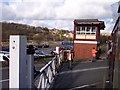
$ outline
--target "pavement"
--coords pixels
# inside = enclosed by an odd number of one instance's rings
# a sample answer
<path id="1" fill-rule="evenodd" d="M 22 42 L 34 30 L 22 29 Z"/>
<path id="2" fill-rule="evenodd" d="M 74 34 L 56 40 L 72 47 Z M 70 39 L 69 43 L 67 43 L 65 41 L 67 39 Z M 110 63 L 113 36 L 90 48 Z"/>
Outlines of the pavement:
<path id="1" fill-rule="evenodd" d="M 0 74 L 1 78 L 0 79 L 0 83 L 2 86 L 2 88 L 8 88 L 9 86 L 9 68 L 7 67 L 2 67 L 4 68 L 0 68 Z"/>
<path id="2" fill-rule="evenodd" d="M 105 86 L 105 82 L 108 78 L 107 75 L 108 69 L 108 65 L 106 60 L 99 60 L 95 62 L 87 61 L 80 63 L 82 62 L 73 62 L 72 66 L 72 70 L 69 70 L 71 69 L 67 67 L 69 66 L 67 62 L 65 64 L 64 62 L 61 68 L 60 67 L 60 72 L 59 72 L 57 77 L 54 82 L 53 87 L 50 89 L 58 89 L 60 88 L 68 90 L 73 90 L 83 88 L 104 88 Z"/>

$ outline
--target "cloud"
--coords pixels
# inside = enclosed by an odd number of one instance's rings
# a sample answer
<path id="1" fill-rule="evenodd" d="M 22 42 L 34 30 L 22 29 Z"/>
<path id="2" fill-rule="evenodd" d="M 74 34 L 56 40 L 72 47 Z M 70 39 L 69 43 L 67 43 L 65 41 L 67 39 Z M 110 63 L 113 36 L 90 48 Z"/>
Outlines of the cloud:
<path id="1" fill-rule="evenodd" d="M 66 0 L 63 6 L 57 8 L 56 10 L 57 18 L 66 18 L 70 19 L 73 18 L 71 19 L 76 18 L 106 18 L 111 17 L 112 12 L 111 12 L 109 4 L 107 4 L 108 2 L 109 1 L 105 2 L 102 0 L 97 1 L 99 0 L 88 0 L 90 1 L 86 0 L 75 0 L 77 1 L 71 0 Z"/>
<path id="2" fill-rule="evenodd" d="M 7 20 L 8 18 L 4 18 L 6 17 L 10 17 L 8 15 L 10 11 L 11 13 L 9 14 L 14 14 L 16 17 L 16 19 L 25 19 L 23 18 L 28 19 L 34 19 L 32 20 L 37 19 L 37 20 L 40 19 L 49 19 L 54 17 L 55 12 L 54 11 L 54 7 L 52 7 L 50 3 L 46 4 L 49 6 L 47 6 L 42 3 L 38 2 L 39 3 L 35 2 L 10 2 L 9 6 L 5 5 L 3 5 L 3 10 L 2 10 L 4 15 L 6 16 L 2 18 Z M 11 16 L 9 19 L 12 19 Z M 8 12 L 7 14 L 5 13 Z"/>
<path id="3" fill-rule="evenodd" d="M 105 25 L 106 27 L 104 31 L 101 32 L 109 32 L 107 31 L 111 32 L 113 28 L 114 24 L 114 23 L 113 19 L 109 18 L 110 19 L 105 19 Z"/>
<path id="4" fill-rule="evenodd" d="M 3 2 L 2 9 L 2 21 L 11 21 L 20 23 L 24 23 L 37 26 L 45 26 L 49 28 L 57 28 L 64 29 L 62 28 L 71 29 L 69 30 L 73 29 L 73 20 L 79 18 L 79 19 L 84 18 L 96 18 L 104 20 L 113 18 L 112 17 L 113 13 L 111 5 L 120 0 L 9 0 L 9 4 L 4 4 Z M 107 24 L 109 28 L 111 22 L 107 22 L 106 26 Z M 107 27 L 106 30 L 108 29 Z"/>
<path id="5" fill-rule="evenodd" d="M 17 21 L 15 22 L 18 23 L 27 23 L 32 26 L 39 26 L 40 25 L 42 27 L 49 27 L 50 29 L 54 28 L 59 29 L 72 30 L 73 28 L 73 21 L 69 20 L 29 20 L 29 23 L 28 20 L 20 20 L 22 21 L 19 20 Z M 12 22 L 14 21 L 9 21 Z M 68 28 L 68 26 L 69 26 L 69 27 Z"/>

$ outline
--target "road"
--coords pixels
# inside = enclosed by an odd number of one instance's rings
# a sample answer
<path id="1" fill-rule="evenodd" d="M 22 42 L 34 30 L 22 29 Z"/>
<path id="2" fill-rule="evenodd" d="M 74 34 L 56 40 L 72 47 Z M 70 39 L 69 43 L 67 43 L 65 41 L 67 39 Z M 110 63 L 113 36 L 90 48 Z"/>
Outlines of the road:
<path id="1" fill-rule="evenodd" d="M 80 63 L 82 62 L 73 63 L 73 68 L 71 71 L 68 67 L 68 63 L 64 63 L 60 70 L 60 71 L 57 78 L 56 79 L 53 85 L 53 88 L 62 88 L 72 90 L 80 88 L 91 87 L 97 88 L 101 88 L 105 87 L 105 82 L 108 78 L 107 76 L 108 68 L 107 61 L 103 60 L 105 61 L 100 61 L 102 60 L 95 62 L 86 62 Z"/>
<path id="2" fill-rule="evenodd" d="M 9 86 L 9 71 L 8 67 L 2 67 L 4 68 L 0 68 L 0 76 L 2 76 L 2 78 L 0 78 L 0 83 L 2 86 L 2 88 L 8 88 Z"/>
<path id="3" fill-rule="evenodd" d="M 103 83 L 106 79 L 107 81 L 107 69 L 108 71 L 107 61 L 104 60 L 104 61 L 91 62 L 74 62 L 72 66 L 73 66 L 73 68 L 71 71 L 68 67 L 68 63 L 63 63 L 62 68 L 61 66 L 60 71 L 57 78 L 55 80 L 55 85 L 54 83 L 53 88 L 65 88 L 73 90 L 73 89 L 86 87 L 92 85 L 92 86 L 100 88 L 100 87 L 104 87 L 104 83 Z M 2 88 L 8 88 L 9 86 L 9 68 L 7 67 L 3 67 L 5 68 L 0 68 L 0 72 L 2 72 L 2 79 L 0 79 L 0 84 L 2 84 Z M 36 64 L 36 68 L 37 68 L 41 65 Z"/>

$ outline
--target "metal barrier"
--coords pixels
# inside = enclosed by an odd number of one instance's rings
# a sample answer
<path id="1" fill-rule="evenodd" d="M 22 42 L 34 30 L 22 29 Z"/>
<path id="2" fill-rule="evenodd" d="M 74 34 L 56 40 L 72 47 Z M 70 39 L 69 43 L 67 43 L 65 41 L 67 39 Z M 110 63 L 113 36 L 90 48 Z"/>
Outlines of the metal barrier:
<path id="1" fill-rule="evenodd" d="M 35 78 L 34 83 L 35 87 L 37 87 L 37 89 L 49 89 L 55 77 L 58 72 L 57 71 L 59 67 L 61 64 L 60 62 L 62 61 L 61 54 L 62 56 L 62 51 L 60 54 L 55 56 L 52 60 L 47 63 L 49 64 L 47 64 L 42 68 L 40 70 L 40 74 Z"/>
<path id="2" fill-rule="evenodd" d="M 39 89 L 44 88 L 44 89 L 48 89 L 51 85 L 57 73 L 59 66 L 61 65 L 63 53 L 62 50 L 60 52 L 56 53 L 56 56 L 50 61 L 42 68 L 41 67 L 40 71 L 38 71 L 39 73 L 35 79 L 34 78 L 34 66 L 33 62 L 34 58 L 33 54 L 34 54 L 33 46 L 29 45 L 29 47 L 27 47 L 27 41 L 26 36 L 18 35 L 11 35 L 10 38 L 10 57 L 9 74 L 9 88 L 30 88 L 28 89 L 34 88 L 34 86 Z"/>

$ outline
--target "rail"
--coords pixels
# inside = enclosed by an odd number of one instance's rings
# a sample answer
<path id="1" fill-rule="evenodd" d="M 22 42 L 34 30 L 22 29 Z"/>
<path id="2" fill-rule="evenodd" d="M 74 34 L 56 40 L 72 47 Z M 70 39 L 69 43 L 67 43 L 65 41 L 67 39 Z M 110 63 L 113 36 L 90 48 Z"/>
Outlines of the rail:
<path id="1" fill-rule="evenodd" d="M 62 51 L 60 54 L 55 56 L 52 60 L 48 62 L 49 63 L 44 66 L 44 67 L 39 70 L 40 72 L 40 74 L 35 78 L 34 83 L 34 84 L 37 89 L 42 89 L 40 88 L 45 89 L 51 88 L 50 87 L 52 84 L 53 80 L 54 80 L 56 75 L 58 72 L 57 71 L 59 67 L 61 64 L 60 62 L 62 61 L 62 58 L 61 58 L 63 54 Z"/>

